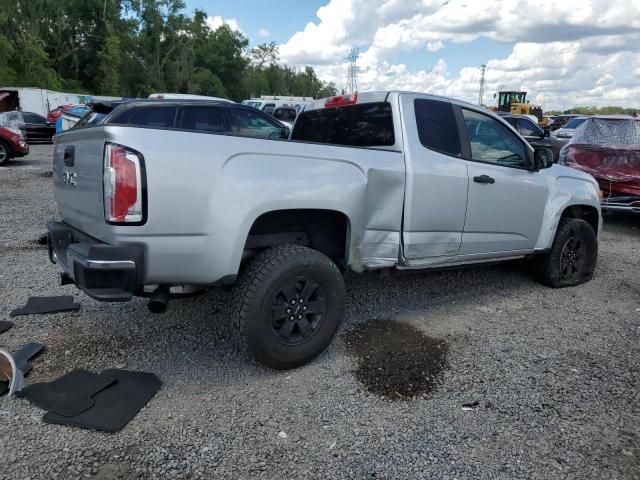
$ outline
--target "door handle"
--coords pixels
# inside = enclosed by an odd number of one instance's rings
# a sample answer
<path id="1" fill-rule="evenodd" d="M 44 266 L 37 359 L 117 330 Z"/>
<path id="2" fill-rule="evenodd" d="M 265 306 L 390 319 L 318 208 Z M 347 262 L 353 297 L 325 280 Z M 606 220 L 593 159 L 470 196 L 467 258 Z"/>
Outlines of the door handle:
<path id="1" fill-rule="evenodd" d="M 479 176 L 476 176 L 473 178 L 474 182 L 478 183 L 487 184 L 493 184 L 495 183 L 495 179 L 487 175 L 483 175 Z"/>

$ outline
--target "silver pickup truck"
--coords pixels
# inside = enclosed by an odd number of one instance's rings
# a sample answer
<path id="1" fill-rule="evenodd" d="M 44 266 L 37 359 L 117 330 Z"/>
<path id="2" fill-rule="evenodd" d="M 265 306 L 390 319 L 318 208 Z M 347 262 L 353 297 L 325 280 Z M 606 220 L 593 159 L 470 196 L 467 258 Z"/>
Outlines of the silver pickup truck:
<path id="1" fill-rule="evenodd" d="M 128 301 L 133 295 L 150 297 L 149 309 L 162 313 L 173 295 L 213 286 L 234 286 L 236 321 L 249 352 L 259 361 L 274 368 L 292 368 L 306 363 L 326 349 L 340 325 L 345 301 L 344 270 L 424 269 L 528 258 L 539 281 L 554 288 L 575 285 L 592 279 L 596 263 L 601 219 L 598 183 L 589 175 L 553 163 L 551 150 L 532 147 L 502 119 L 483 108 L 447 98 L 408 92 L 368 92 L 315 101 L 300 114 L 291 133 L 264 113 L 240 104 L 175 101 L 132 101 L 119 106 L 100 123 L 73 129 L 56 137 L 53 167 L 55 195 L 61 220 L 48 223 L 50 258 L 61 267 L 61 283 L 73 283 L 93 298 L 104 301 Z"/>

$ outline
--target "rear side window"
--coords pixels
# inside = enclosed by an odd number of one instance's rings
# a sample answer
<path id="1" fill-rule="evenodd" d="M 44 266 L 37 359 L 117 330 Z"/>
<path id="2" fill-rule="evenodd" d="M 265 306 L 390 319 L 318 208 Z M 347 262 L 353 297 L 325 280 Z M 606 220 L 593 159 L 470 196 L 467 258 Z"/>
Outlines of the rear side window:
<path id="1" fill-rule="evenodd" d="M 303 112 L 298 116 L 292 136 L 292 140 L 360 147 L 392 146 L 395 142 L 392 112 L 390 104 L 386 102 L 379 102 L 332 108 L 319 109 Z"/>
<path id="2" fill-rule="evenodd" d="M 181 120 L 178 128 L 189 130 L 205 132 L 220 133 L 227 131 L 224 112 L 222 109 L 209 107 L 183 107 Z"/>
<path id="3" fill-rule="evenodd" d="M 461 147 L 459 134 L 455 117 L 453 107 L 450 103 L 441 101 L 424 99 L 415 99 L 414 104 L 418 133 L 421 144 L 427 148 L 453 156 L 462 156 Z"/>
<path id="4" fill-rule="evenodd" d="M 142 126 L 158 128 L 173 128 L 176 111 L 176 107 L 165 106 L 161 107 L 152 107 L 127 109 L 113 118 L 109 120 L 109 123 L 118 124 L 127 124 L 135 126 Z"/>

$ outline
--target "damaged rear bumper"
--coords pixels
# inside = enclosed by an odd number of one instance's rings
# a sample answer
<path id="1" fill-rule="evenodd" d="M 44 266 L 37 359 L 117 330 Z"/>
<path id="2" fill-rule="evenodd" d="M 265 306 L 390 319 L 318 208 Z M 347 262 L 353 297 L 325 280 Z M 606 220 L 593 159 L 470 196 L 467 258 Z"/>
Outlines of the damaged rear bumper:
<path id="1" fill-rule="evenodd" d="M 106 244 L 86 235 L 66 223 L 53 221 L 47 223 L 49 257 L 52 262 L 58 265 L 77 287 L 96 300 L 113 302 L 130 300 L 136 290 L 142 289 L 144 278 L 144 247 L 135 245 L 114 246 Z"/>

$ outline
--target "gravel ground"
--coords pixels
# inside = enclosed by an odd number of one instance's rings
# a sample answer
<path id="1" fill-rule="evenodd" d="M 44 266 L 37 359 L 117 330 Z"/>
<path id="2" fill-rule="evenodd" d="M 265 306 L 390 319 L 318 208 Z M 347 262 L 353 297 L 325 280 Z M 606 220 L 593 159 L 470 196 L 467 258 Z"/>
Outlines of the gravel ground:
<path id="1" fill-rule="evenodd" d="M 34 147 L 28 157 L 0 170 L 0 320 L 9 319 L 9 311 L 24 304 L 30 295 L 72 294 L 82 305 L 80 312 L 16 317 L 14 328 L 0 336 L 0 346 L 14 351 L 27 341 L 43 341 L 49 349 L 36 360 L 29 381 L 49 381 L 74 368 L 101 369 L 119 367 L 154 372 L 165 382 L 159 393 L 120 433 L 108 434 L 42 423 L 43 411 L 22 399 L 0 398 L 0 478 L 59 478 L 364 478 L 639 479 L 640 473 L 640 215 L 607 217 L 595 280 L 577 288 L 554 290 L 535 284 L 518 262 L 484 269 L 395 275 L 385 279 L 354 275 L 347 278 L 349 296 L 345 325 L 330 349 L 311 365 L 289 372 L 273 372 L 253 364 L 239 352 L 227 317 L 229 294 L 219 290 L 194 299 L 173 302 L 166 314 L 152 317 L 141 298 L 125 304 L 98 304 L 71 286 L 56 287 L 56 268 L 47 261 L 46 250 L 33 243 L 55 211 L 50 178 L 51 146 Z M 424 341 L 443 346 L 446 357 L 436 356 L 442 368 L 431 388 L 415 396 L 395 399 L 376 393 L 376 375 L 358 375 L 373 357 L 356 345 L 361 338 L 371 341 L 366 322 L 379 329 L 384 322 L 405 322 L 410 328 L 397 328 L 397 336 L 408 335 L 412 348 L 399 353 L 409 355 L 415 350 L 415 335 L 429 335 Z M 383 327 L 391 347 L 401 345 L 392 328 Z"/>

